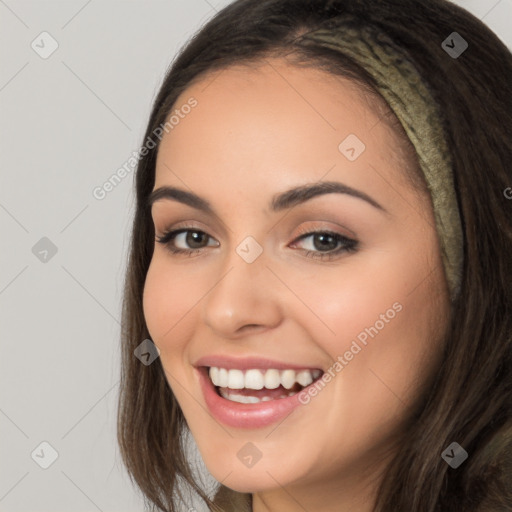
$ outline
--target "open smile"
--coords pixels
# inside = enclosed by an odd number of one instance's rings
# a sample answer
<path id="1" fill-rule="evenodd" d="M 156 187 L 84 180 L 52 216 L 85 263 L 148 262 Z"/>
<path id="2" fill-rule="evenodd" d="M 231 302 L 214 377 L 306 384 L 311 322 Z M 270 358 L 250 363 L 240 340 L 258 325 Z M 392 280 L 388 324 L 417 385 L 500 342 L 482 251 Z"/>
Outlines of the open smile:
<path id="1" fill-rule="evenodd" d="M 239 428 L 262 428 L 283 419 L 301 404 L 299 393 L 304 392 L 321 378 L 324 372 L 317 368 L 298 367 L 288 368 L 283 364 L 274 364 L 268 361 L 250 359 L 243 362 L 223 359 L 214 362 L 208 358 L 198 362 L 195 367 L 206 404 L 210 412 L 215 419 L 226 425 Z M 197 366 L 205 361 L 211 364 Z"/>
<path id="2" fill-rule="evenodd" d="M 217 392 L 223 398 L 234 402 L 250 404 L 286 398 L 293 396 L 309 385 L 316 381 L 322 375 L 322 371 L 318 369 L 308 369 L 298 370 L 290 369 L 280 370 L 272 368 L 268 369 L 250 369 L 246 370 L 209 367 L 209 377 Z"/>

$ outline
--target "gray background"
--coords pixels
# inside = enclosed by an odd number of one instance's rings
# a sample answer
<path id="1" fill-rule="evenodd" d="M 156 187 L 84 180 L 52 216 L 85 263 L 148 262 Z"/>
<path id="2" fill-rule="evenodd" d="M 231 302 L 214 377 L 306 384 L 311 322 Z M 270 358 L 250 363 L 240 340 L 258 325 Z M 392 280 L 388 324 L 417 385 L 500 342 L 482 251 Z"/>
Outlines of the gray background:
<path id="1" fill-rule="evenodd" d="M 228 0 L 115 1 L 111 0 L 42 1 L 0 0 L 0 135 L 1 147 L 0 224 L 1 228 L 0 307 L 1 342 L 0 375 L 0 511 L 142 511 L 142 499 L 132 487 L 120 461 L 115 434 L 121 296 L 132 210 L 132 172 L 101 201 L 93 197 L 93 189 L 103 184 L 139 148 L 152 102 L 170 61 L 185 41 Z M 458 4 L 476 14 L 511 48 L 512 0 L 458 0 Z M 41 52 L 50 49 L 51 40 L 38 37 L 45 30 L 60 46 L 45 60 L 30 46 L 33 40 Z M 50 451 L 39 443 L 46 441 L 58 452 L 58 459 L 46 470 L 37 465 L 52 460 Z M 43 237 L 47 237 L 58 251 L 53 255 Z"/>

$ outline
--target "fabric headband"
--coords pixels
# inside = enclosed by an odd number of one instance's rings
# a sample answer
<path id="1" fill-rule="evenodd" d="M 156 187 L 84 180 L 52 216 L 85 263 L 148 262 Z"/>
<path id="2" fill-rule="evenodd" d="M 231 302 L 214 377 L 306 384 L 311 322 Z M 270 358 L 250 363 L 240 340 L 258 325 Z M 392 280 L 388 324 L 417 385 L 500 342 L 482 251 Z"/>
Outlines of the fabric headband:
<path id="1" fill-rule="evenodd" d="M 351 22 L 352 17 L 348 16 L 345 23 L 336 18 L 334 28 L 323 28 L 306 33 L 300 37 L 301 43 L 311 40 L 351 57 L 372 76 L 377 84 L 379 91 L 400 121 L 415 149 L 431 195 L 444 268 L 450 291 L 452 300 L 457 296 L 460 290 L 463 260 L 463 237 L 460 217 L 452 175 L 452 163 L 441 123 L 437 105 L 405 50 L 399 47 L 385 34 L 372 27 L 365 26 L 361 27 Z"/>

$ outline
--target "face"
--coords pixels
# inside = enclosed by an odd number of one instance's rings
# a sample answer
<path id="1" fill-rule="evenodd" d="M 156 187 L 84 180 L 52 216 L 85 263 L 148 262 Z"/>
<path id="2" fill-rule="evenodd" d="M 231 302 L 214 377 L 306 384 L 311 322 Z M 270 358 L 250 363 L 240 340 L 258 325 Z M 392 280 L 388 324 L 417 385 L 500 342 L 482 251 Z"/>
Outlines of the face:
<path id="1" fill-rule="evenodd" d="M 174 106 L 183 114 L 163 138 L 158 154 L 152 211 L 157 239 L 145 286 L 143 305 L 148 329 L 161 354 L 162 366 L 210 473 L 223 484 L 240 492 L 269 493 L 283 486 L 296 495 L 316 487 L 324 491 L 359 482 L 389 450 L 411 412 L 411 407 L 438 366 L 442 346 L 436 333 L 445 324 L 448 298 L 430 200 L 404 180 L 409 163 L 402 161 L 400 141 L 355 84 L 313 69 L 297 69 L 283 60 L 272 59 L 254 68 L 232 67 L 198 81 L 182 94 Z M 196 106 L 179 110 L 188 102 Z"/>

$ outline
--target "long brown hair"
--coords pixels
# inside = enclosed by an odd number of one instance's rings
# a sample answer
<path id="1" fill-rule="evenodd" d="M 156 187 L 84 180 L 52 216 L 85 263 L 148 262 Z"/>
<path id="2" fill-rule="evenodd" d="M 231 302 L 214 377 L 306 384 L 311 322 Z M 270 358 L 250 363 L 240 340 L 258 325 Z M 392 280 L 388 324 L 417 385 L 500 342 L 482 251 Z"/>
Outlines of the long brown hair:
<path id="1" fill-rule="evenodd" d="M 509 136 L 512 132 L 512 55 L 498 37 L 473 15 L 445 0 L 237 0 L 214 16 L 181 51 L 168 71 L 153 106 L 144 140 L 166 121 L 180 93 L 206 73 L 279 55 L 293 56 L 300 63 L 349 78 L 368 91 L 373 91 L 373 81 L 355 62 L 340 53 L 315 44 L 304 45 L 299 34 L 322 27 L 335 29 L 337 20 L 351 14 L 357 24 L 376 26 L 406 50 L 438 104 L 452 157 L 455 183 L 464 233 L 464 265 L 460 295 L 453 303 L 442 363 L 433 378 L 432 386 L 417 406 L 418 411 L 381 483 L 375 509 L 384 512 L 411 512 L 512 510 L 512 425 L 512 199 L 512 149 Z M 179 511 L 184 488 L 194 490 L 212 510 L 221 510 L 194 479 L 183 445 L 186 422 L 166 379 L 159 359 L 146 367 L 133 354 L 135 348 L 149 335 L 142 310 L 143 288 L 154 245 L 154 229 L 147 200 L 155 181 L 156 144 L 139 163 L 135 176 L 136 202 L 123 305 L 121 390 L 119 399 L 118 436 L 121 453 L 130 475 L 144 494 L 148 504 L 165 511 Z M 451 469 L 441 457 L 441 452 L 455 440 L 470 454 L 460 469 Z M 455 60 L 440 45 L 454 30 L 470 43 L 468 49 Z"/>

